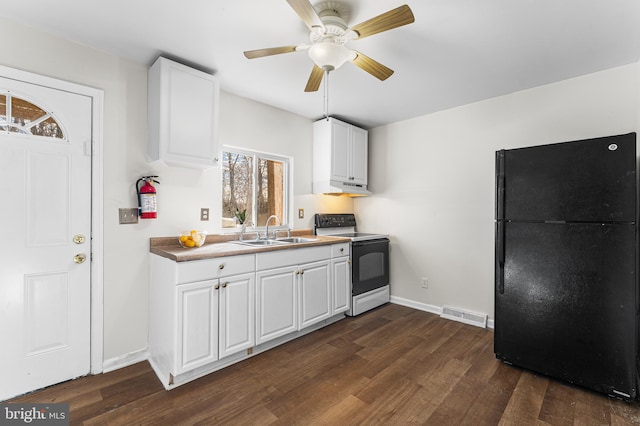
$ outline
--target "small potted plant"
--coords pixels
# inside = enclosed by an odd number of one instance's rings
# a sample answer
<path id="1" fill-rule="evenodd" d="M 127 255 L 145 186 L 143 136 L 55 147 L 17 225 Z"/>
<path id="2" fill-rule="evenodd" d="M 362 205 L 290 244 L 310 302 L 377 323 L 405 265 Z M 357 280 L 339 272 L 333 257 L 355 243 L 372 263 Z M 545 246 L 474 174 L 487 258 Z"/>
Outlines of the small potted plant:
<path id="1" fill-rule="evenodd" d="M 240 210 L 237 208 L 236 208 L 234 216 L 240 225 L 243 225 L 246 219 L 246 209 Z"/>
<path id="2" fill-rule="evenodd" d="M 244 234 L 248 225 L 250 226 L 251 224 L 246 223 L 246 209 L 241 210 L 237 208 L 236 208 L 234 216 L 240 227 L 240 240 L 242 240 L 242 234 Z"/>

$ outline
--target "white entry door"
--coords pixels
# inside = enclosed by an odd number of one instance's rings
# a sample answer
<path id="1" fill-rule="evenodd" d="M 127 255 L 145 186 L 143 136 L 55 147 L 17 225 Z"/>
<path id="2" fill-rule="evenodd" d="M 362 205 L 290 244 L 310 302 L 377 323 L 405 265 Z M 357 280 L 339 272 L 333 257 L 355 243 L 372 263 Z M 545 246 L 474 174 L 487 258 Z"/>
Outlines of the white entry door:
<path id="1" fill-rule="evenodd" d="M 91 137 L 92 114 L 90 97 L 0 76 L 0 263 L 0 373 L 0 400 L 90 373 L 91 223 Z"/>

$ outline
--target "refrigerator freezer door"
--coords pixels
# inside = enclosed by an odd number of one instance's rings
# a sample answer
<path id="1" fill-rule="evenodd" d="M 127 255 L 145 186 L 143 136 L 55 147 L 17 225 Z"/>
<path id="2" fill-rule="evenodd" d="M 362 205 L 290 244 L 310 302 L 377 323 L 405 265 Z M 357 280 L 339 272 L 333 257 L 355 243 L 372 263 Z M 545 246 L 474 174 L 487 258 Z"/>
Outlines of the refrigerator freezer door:
<path id="1" fill-rule="evenodd" d="M 635 133 L 623 135 L 502 151 L 504 155 L 504 219 L 515 221 L 619 222 L 636 222 L 636 176 Z"/>
<path id="2" fill-rule="evenodd" d="M 636 378 L 635 357 L 637 341 L 636 328 L 636 272 L 635 225 L 517 223 L 507 222 L 505 226 L 504 292 L 495 291 L 495 350 L 497 358 L 525 368 L 623 398 L 633 398 L 636 394 Z"/>

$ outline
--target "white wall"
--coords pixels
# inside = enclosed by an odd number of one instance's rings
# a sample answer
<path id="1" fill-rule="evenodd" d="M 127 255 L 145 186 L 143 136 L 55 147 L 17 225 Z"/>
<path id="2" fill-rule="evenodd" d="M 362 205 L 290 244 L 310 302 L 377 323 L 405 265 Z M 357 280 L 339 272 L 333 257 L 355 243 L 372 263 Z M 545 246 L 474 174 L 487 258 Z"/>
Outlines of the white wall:
<path id="1" fill-rule="evenodd" d="M 370 183 L 374 196 L 354 200 L 355 212 L 363 231 L 390 233 L 391 239 L 391 289 L 394 296 L 431 307 L 440 307 L 444 304 L 493 315 L 494 209 L 494 156 L 496 150 L 536 145 L 638 131 L 640 76 L 637 63 L 540 87 L 377 128 L 370 131 Z M 420 287 L 420 277 L 428 277 L 429 287 L 426 291 Z"/>
<path id="2" fill-rule="evenodd" d="M 200 228 L 216 233 L 220 214 L 214 202 L 220 191 L 218 168 L 205 171 L 149 165 L 146 161 L 146 104 L 147 64 L 137 64 L 107 53 L 73 43 L 0 17 L 0 38 L 11 41 L 3 50 L 0 64 L 102 89 L 105 93 L 104 120 L 104 359 L 111 361 L 145 349 L 147 345 L 149 273 L 149 237 L 176 235 L 182 229 Z M 353 211 L 353 201 L 348 198 L 311 195 L 311 147 L 312 125 L 308 119 L 252 101 L 222 92 L 220 106 L 220 143 L 245 147 L 292 157 L 294 161 L 294 226 L 299 229 L 312 227 L 314 212 Z M 137 206 L 134 183 L 141 175 L 159 174 L 158 199 L 159 219 L 142 221 L 135 225 L 118 225 L 118 208 Z M 200 207 L 210 207 L 212 220 L 208 222 L 199 222 Z M 297 208 L 305 208 L 305 219 L 297 219 Z"/>

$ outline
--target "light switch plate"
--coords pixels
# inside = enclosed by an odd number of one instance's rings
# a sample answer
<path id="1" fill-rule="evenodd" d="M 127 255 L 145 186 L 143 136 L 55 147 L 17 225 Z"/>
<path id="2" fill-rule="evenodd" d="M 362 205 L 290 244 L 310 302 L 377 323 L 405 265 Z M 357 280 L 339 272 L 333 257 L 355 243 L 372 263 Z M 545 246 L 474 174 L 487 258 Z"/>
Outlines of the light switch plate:
<path id="1" fill-rule="evenodd" d="M 304 217 L 304 210 L 303 208 L 299 208 L 298 211 L 298 217 L 299 219 L 303 219 Z"/>
<path id="2" fill-rule="evenodd" d="M 119 208 L 119 224 L 134 224 L 138 223 L 138 208 Z"/>

